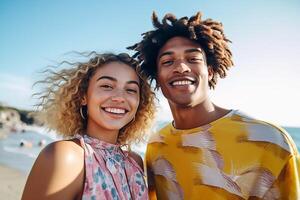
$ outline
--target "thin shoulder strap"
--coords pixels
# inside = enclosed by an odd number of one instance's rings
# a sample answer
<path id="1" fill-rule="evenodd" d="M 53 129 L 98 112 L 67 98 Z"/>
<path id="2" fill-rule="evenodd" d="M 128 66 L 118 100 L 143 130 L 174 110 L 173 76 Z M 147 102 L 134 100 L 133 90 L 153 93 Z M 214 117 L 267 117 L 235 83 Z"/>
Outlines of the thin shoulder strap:
<path id="1" fill-rule="evenodd" d="M 82 136 L 78 134 L 74 136 L 76 137 L 74 138 L 77 138 L 80 142 L 81 147 L 83 148 L 86 155 L 87 156 L 88 156 L 92 155 L 94 151 L 93 149 L 89 144 L 85 143 L 83 136 Z"/>
<path id="2" fill-rule="evenodd" d="M 136 161 L 135 159 L 131 157 L 129 152 L 127 151 L 125 151 L 121 149 L 121 150 L 123 154 L 126 158 L 128 161 L 129 162 L 136 168 L 144 175 L 144 171 Z"/>
<path id="3" fill-rule="evenodd" d="M 84 190 L 85 190 L 87 186 L 88 188 L 92 187 L 93 183 L 93 181 L 91 177 L 93 177 L 93 172 L 92 165 L 89 164 L 93 158 L 92 159 L 94 150 L 92 148 L 89 144 L 85 143 L 83 136 L 79 135 L 75 135 L 75 138 L 79 140 L 81 146 L 84 150 L 84 155 L 85 173 L 85 183 Z"/>

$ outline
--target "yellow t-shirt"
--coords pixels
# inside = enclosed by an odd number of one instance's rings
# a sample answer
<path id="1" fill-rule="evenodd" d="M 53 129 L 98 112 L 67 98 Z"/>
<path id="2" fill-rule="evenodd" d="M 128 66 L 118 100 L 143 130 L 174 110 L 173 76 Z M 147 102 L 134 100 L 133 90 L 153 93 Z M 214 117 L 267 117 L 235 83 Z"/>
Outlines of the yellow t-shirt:
<path id="1" fill-rule="evenodd" d="M 154 134 L 149 140 L 146 153 L 146 160 L 150 194 L 150 199 L 172 200 L 181 199 L 191 200 L 196 199 L 214 200 L 225 199 L 233 200 L 238 199 L 288 199 L 295 200 L 300 199 L 300 158 L 295 145 L 288 133 L 279 127 L 246 116 L 238 111 L 231 111 L 229 114 L 207 125 L 196 128 L 185 130 L 180 130 L 176 129 L 170 124 L 161 129 L 158 133 Z"/>

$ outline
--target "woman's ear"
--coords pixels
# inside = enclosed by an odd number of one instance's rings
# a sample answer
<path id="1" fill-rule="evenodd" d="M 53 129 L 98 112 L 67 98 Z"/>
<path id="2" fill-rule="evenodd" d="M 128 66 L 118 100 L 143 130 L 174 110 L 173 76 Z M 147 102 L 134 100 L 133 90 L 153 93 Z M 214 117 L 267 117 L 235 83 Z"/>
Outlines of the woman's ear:
<path id="1" fill-rule="evenodd" d="M 81 101 L 81 105 L 84 106 L 88 105 L 87 104 L 87 99 L 85 94 Z"/>

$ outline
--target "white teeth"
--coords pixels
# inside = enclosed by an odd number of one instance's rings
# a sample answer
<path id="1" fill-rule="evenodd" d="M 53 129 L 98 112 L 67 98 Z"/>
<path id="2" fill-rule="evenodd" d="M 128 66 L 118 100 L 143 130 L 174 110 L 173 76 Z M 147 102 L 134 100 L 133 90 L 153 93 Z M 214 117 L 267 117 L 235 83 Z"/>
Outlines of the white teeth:
<path id="1" fill-rule="evenodd" d="M 185 80 L 181 81 L 175 81 L 171 84 L 174 85 L 191 85 L 192 83 L 193 82 L 188 80 Z"/>
<path id="2" fill-rule="evenodd" d="M 118 114 L 124 114 L 125 113 L 125 109 L 115 108 L 105 108 L 105 111 Z"/>

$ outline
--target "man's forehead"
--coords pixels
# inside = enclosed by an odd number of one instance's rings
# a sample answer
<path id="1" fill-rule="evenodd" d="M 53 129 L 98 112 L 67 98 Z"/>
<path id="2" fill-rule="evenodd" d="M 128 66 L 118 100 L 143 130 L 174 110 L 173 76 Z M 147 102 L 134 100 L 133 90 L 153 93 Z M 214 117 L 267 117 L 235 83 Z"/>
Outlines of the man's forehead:
<path id="1" fill-rule="evenodd" d="M 197 43 L 187 38 L 181 37 L 176 37 L 169 39 L 162 47 L 158 53 L 158 59 L 165 55 L 171 55 L 177 53 L 197 53 L 197 52 L 202 54 L 204 52 L 200 45 Z"/>

